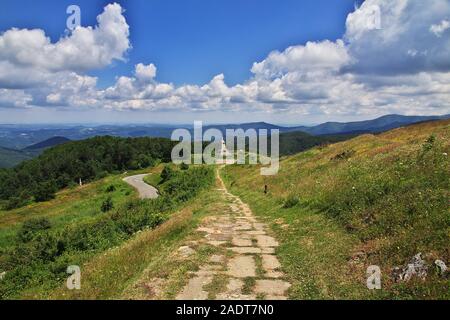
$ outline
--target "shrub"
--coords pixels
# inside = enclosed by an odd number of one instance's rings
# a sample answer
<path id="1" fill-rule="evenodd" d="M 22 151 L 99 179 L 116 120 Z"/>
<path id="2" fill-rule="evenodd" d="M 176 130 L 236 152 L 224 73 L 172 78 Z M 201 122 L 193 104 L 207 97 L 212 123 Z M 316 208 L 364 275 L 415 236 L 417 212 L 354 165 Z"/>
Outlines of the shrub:
<path id="1" fill-rule="evenodd" d="M 423 150 L 426 152 L 432 149 L 434 144 L 435 144 L 436 138 L 436 136 L 435 135 L 431 135 L 426 141 L 423 146 Z"/>
<path id="2" fill-rule="evenodd" d="M 41 231 L 46 230 L 51 228 L 51 224 L 49 220 L 46 218 L 37 218 L 35 219 L 31 219 L 27 221 L 24 222 L 21 228 L 18 233 L 18 239 L 22 242 L 28 242 L 33 239 L 36 234 Z"/>
<path id="3" fill-rule="evenodd" d="M 163 169 L 160 176 L 161 176 L 162 181 L 161 182 L 163 183 L 169 180 L 173 177 L 174 174 L 174 170 L 168 165 L 166 165 Z"/>
<path id="4" fill-rule="evenodd" d="M 117 189 L 116 188 L 114 185 L 110 185 L 106 188 L 106 192 L 109 193 L 113 192 Z"/>
<path id="5" fill-rule="evenodd" d="M 299 204 L 300 200 L 298 196 L 294 194 L 290 194 L 285 200 L 282 207 L 286 209 L 291 208 Z"/>
<path id="6" fill-rule="evenodd" d="M 21 207 L 25 205 L 27 201 L 26 198 L 20 197 L 11 197 L 10 199 L 5 202 L 2 208 L 5 210 L 13 210 L 13 209 Z"/>
<path id="7" fill-rule="evenodd" d="M 347 160 L 352 157 L 355 153 L 355 151 L 353 150 L 345 150 L 345 151 L 339 154 L 338 154 L 332 158 L 331 159 L 332 161 Z"/>
<path id="8" fill-rule="evenodd" d="M 114 207 L 114 205 L 111 197 L 109 197 L 102 203 L 101 207 L 101 211 L 105 213 L 113 209 Z"/>
<path id="9" fill-rule="evenodd" d="M 34 191 L 33 194 L 34 198 L 36 202 L 41 202 L 48 201 L 55 198 L 55 193 L 57 189 L 55 183 L 52 181 L 48 181 L 50 182 L 45 182 L 38 185 Z"/>

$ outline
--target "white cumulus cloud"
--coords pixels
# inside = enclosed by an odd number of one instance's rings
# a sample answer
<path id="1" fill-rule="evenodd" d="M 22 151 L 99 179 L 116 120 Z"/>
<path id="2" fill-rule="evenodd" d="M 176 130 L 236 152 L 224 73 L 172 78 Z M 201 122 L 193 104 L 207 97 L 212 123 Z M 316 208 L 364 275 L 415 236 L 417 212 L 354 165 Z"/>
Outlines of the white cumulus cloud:
<path id="1" fill-rule="evenodd" d="M 438 37 L 441 37 L 446 30 L 450 29 L 450 21 L 445 19 L 446 20 L 442 20 L 439 24 L 435 24 L 431 25 L 430 29 L 430 33 L 431 32 Z"/>
<path id="2" fill-rule="evenodd" d="M 450 113 L 450 35 L 449 28 L 450 4 L 449 0 L 366 0 L 347 17 L 345 34 L 338 40 L 311 41 L 271 53 L 261 61 L 255 62 L 251 68 L 252 76 L 246 81 L 232 86 L 228 85 L 224 74 L 219 74 L 203 85 L 188 84 L 180 86 L 158 82 L 156 65 L 138 63 L 130 75 L 117 77 L 116 82 L 106 89 L 97 89 L 97 79 L 86 75 L 86 71 L 104 67 L 116 60 L 124 60 L 127 51 L 131 48 L 128 25 L 118 4 L 108 5 L 99 16 L 97 26 L 78 28 L 70 35 L 52 44 L 43 30 L 9 30 L 0 35 L 0 106 L 24 107 L 39 106 L 94 107 L 121 110 L 162 110 L 176 112 L 218 111 L 280 113 L 291 115 L 343 115 L 358 115 L 369 117 L 389 113 L 415 114 Z"/>

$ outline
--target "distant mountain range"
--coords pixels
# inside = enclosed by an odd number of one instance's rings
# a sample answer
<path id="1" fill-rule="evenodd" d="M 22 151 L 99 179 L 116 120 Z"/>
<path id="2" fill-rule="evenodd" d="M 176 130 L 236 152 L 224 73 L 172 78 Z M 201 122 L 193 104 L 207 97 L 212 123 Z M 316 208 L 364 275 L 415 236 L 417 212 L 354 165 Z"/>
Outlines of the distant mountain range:
<path id="1" fill-rule="evenodd" d="M 373 120 L 343 123 L 335 122 L 329 122 L 311 127 L 299 126 L 301 127 L 290 128 L 290 131 L 302 131 L 314 135 L 338 134 L 349 133 L 374 133 L 386 131 L 396 128 L 416 123 L 435 120 L 449 119 L 450 115 L 436 116 L 413 116 L 391 115 L 386 115 Z"/>
<path id="2" fill-rule="evenodd" d="M 225 133 L 226 129 L 241 129 L 245 130 L 253 128 L 257 130 L 262 129 L 278 129 L 282 133 L 300 131 L 314 136 L 344 134 L 352 134 L 373 133 L 382 132 L 407 125 L 427 121 L 449 119 L 450 115 L 436 116 L 413 116 L 391 115 L 387 115 L 371 120 L 344 123 L 338 122 L 329 122 L 313 126 L 293 126 L 295 127 L 279 126 L 263 122 L 259 122 L 238 124 L 213 125 L 204 127 L 204 131 L 210 128 L 214 128 L 219 130 L 223 133 Z"/>
<path id="3" fill-rule="evenodd" d="M 449 119 L 450 115 L 436 116 L 413 116 L 391 115 L 387 115 L 371 120 L 344 123 L 338 122 L 329 122 L 313 126 L 297 126 L 293 127 L 279 126 L 263 122 L 261 122 L 240 124 L 209 126 L 205 128 L 216 128 L 224 132 L 227 129 L 234 129 L 241 128 L 245 130 L 252 128 L 257 129 L 279 129 L 281 133 L 288 132 L 301 131 L 315 136 L 322 135 L 350 134 L 374 133 L 387 131 L 396 128 L 416 123 L 435 120 Z"/>
<path id="4" fill-rule="evenodd" d="M 73 140 L 81 140 L 96 136 L 143 137 L 159 137 L 170 138 L 173 130 L 180 127 L 171 125 L 101 125 L 97 126 L 41 125 L 0 125 L 0 167 L 9 167 L 38 154 L 46 148 Z M 436 116 L 415 116 L 387 115 L 371 120 L 344 123 L 338 122 L 329 122 L 313 126 L 280 126 L 262 122 L 236 124 L 212 125 L 204 126 L 203 131 L 213 127 L 225 134 L 226 129 L 241 129 L 245 130 L 252 129 L 278 129 L 283 134 L 296 132 L 295 134 L 285 135 L 283 139 L 283 149 L 288 153 L 298 152 L 311 145 L 321 142 L 330 142 L 345 139 L 342 135 L 350 136 L 357 134 L 370 133 L 377 133 L 420 122 L 444 119 L 449 119 L 450 115 Z M 329 136 L 324 139 L 314 139 L 310 136 Z M 192 131 L 192 126 L 180 126 Z M 292 146 L 288 145 L 288 141 L 293 142 Z M 336 139 L 335 135 L 341 135 Z"/>

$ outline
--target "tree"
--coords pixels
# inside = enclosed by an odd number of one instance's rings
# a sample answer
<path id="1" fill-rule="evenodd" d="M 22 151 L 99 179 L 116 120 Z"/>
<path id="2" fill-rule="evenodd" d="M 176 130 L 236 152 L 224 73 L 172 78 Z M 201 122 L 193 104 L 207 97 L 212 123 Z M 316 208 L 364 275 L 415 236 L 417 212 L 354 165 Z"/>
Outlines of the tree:
<path id="1" fill-rule="evenodd" d="M 34 198 L 36 202 L 41 202 L 48 201 L 55 198 L 56 186 L 53 180 L 39 184 L 37 186 L 33 193 Z"/>

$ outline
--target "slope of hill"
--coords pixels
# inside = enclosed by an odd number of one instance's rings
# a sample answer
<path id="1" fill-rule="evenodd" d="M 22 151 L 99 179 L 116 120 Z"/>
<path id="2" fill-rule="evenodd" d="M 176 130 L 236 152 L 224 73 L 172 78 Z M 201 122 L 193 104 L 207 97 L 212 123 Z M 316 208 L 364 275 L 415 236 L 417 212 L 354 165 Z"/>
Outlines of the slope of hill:
<path id="1" fill-rule="evenodd" d="M 80 179 L 85 182 L 95 180 L 103 177 L 110 173 L 149 167 L 161 161 L 169 161 L 174 143 L 167 139 L 159 138 L 129 138 L 107 137 L 98 137 L 90 139 L 65 143 L 46 150 L 37 158 L 24 162 L 12 169 L 0 171 L 0 200 L 7 201 L 6 208 L 13 208 L 21 206 L 30 200 L 43 201 L 51 199 L 55 191 L 77 183 Z"/>
<path id="2" fill-rule="evenodd" d="M 70 140 L 66 138 L 60 137 L 54 137 L 32 145 L 25 148 L 21 150 L 0 147 L 0 168 L 10 168 L 14 167 L 18 165 L 25 160 L 29 160 L 36 157 L 46 149 L 63 143 L 69 142 Z"/>
<path id="3" fill-rule="evenodd" d="M 59 192 L 55 199 L 42 203 L 34 203 L 24 208 L 0 212 L 0 272 L 7 272 L 0 285 L 0 299 L 28 299 L 48 297 L 52 289 L 60 288 L 67 276 L 66 272 L 68 264 L 81 266 L 92 258 L 105 256 L 127 240 L 134 238 L 137 233 L 154 229 L 165 221 L 177 210 L 187 205 L 189 201 L 198 197 L 202 190 L 210 188 L 214 181 L 214 171 L 207 167 L 193 167 L 186 170 L 174 169 L 169 177 L 159 185 L 161 195 L 156 199 L 139 200 L 135 191 L 122 180 L 127 174 L 112 175 L 89 184 L 73 187 Z M 131 256 L 124 262 L 128 270 L 146 267 L 142 265 L 129 265 Z M 114 283 L 109 277 L 116 273 L 109 269 L 104 273 L 108 278 L 107 282 Z M 129 174 L 160 171 L 160 168 L 143 170 Z M 67 290 L 57 298 L 67 298 Z M 109 207 L 105 209 L 104 203 L 111 203 Z M 133 256 L 141 257 L 142 252 Z M 123 285 L 131 278 L 123 280 Z"/>
<path id="4" fill-rule="evenodd" d="M 434 264 L 435 259 L 443 260 L 448 266 L 450 259 L 449 243 L 450 215 L 448 203 L 450 196 L 450 120 L 424 123 L 393 130 L 379 135 L 363 135 L 351 140 L 313 149 L 281 160 L 279 174 L 271 177 L 261 177 L 258 167 L 229 166 L 225 168 L 225 176 L 231 191 L 247 202 L 258 216 L 272 224 L 274 232 L 281 243 L 279 253 L 283 270 L 290 276 L 292 298 L 396 298 L 400 299 L 423 298 L 449 299 L 448 279 L 439 275 Z M 427 275 L 425 281 L 414 277 L 410 282 L 399 280 L 399 276 L 419 252 L 427 267 Z M 373 292 L 366 289 L 366 270 L 371 264 L 381 267 L 383 290 Z M 268 195 L 264 194 L 264 185 L 268 185 Z"/>
<path id="5" fill-rule="evenodd" d="M 347 140 L 352 138 L 356 136 L 356 134 L 327 135 L 319 136 L 314 136 L 304 132 L 300 131 L 290 132 L 282 133 L 279 138 L 280 152 L 280 156 L 290 155 L 307 150 L 313 147 Z M 270 144 L 270 137 L 269 142 Z"/>
<path id="6" fill-rule="evenodd" d="M 23 151 L 6 148 L 0 147 L 0 168 L 11 168 L 17 165 L 23 161 L 28 160 L 34 157 L 34 154 L 31 152 L 25 152 Z"/>
<path id="7" fill-rule="evenodd" d="M 72 141 L 69 139 L 64 137 L 56 136 L 57 137 L 52 137 L 43 141 L 29 146 L 23 149 L 24 150 L 41 150 L 56 146 L 62 144 Z"/>
<path id="8" fill-rule="evenodd" d="M 344 123 L 334 122 L 329 122 L 311 127 L 296 127 L 292 129 L 303 131 L 313 135 L 337 134 L 350 133 L 373 133 L 386 131 L 403 126 L 426 121 L 449 119 L 450 115 L 438 116 L 414 116 L 392 115 L 387 115 L 371 120 Z"/>

